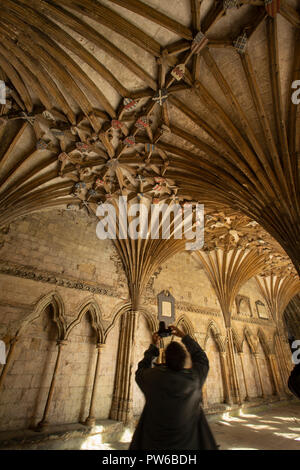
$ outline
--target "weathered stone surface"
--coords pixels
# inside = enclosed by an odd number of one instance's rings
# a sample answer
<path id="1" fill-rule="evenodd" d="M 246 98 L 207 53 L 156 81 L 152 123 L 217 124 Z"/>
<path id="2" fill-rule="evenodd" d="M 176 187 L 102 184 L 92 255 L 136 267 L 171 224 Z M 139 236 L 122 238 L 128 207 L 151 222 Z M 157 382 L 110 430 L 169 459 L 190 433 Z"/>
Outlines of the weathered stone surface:
<path id="1" fill-rule="evenodd" d="M 93 225 L 86 227 L 84 216 L 75 220 L 57 210 L 43 214 L 34 215 L 15 223 L 9 234 L 9 241 L 1 251 L 1 265 L 0 328 L 3 335 L 21 332 L 13 354 L 13 358 L 2 386 L 0 400 L 1 430 L 25 429 L 37 424 L 42 418 L 56 362 L 58 350 L 56 343 L 59 333 L 54 317 L 54 310 L 65 321 L 68 334 L 67 344 L 63 346 L 48 418 L 52 424 L 74 423 L 83 421 L 88 417 L 96 360 L 96 333 L 92 326 L 92 318 L 90 314 L 79 317 L 83 307 L 95 303 L 99 309 L 98 314 L 104 330 L 108 328 L 128 296 L 125 274 L 111 242 L 96 239 Z M 156 294 L 167 288 L 176 299 L 176 321 L 180 321 L 179 326 L 194 335 L 207 352 L 211 366 L 207 382 L 207 410 L 224 405 L 224 390 L 220 361 L 220 343 L 216 339 L 216 331 L 224 343 L 226 334 L 222 313 L 216 296 L 205 273 L 189 255 L 181 252 L 160 267 L 148 286 L 142 299 L 143 313 L 138 313 L 134 355 L 134 369 L 151 340 L 149 316 L 157 317 Z M 263 300 L 254 281 L 250 280 L 241 288 L 240 295 L 249 298 L 252 315 L 237 312 L 233 305 L 233 328 L 244 353 L 243 359 L 249 398 L 254 399 L 261 394 L 258 374 L 254 358 L 245 335 L 245 327 L 255 338 L 259 329 L 263 329 L 268 345 L 272 349 L 275 326 L 272 319 L 259 319 L 255 301 Z M 105 419 L 109 417 L 115 383 L 120 322 L 116 321 L 106 340 L 106 345 L 100 355 L 100 378 L 95 397 L 96 418 Z M 258 361 L 266 395 L 272 395 L 270 374 L 263 348 L 258 347 Z M 144 396 L 133 382 L 133 414 L 138 417 L 144 404 Z M 246 394 L 240 359 L 236 352 L 237 373 L 242 397 Z M 49 302 L 57 296 L 58 300 L 49 307 L 36 310 L 42 299 L 50 295 Z M 20 264 L 14 263 L 14 256 L 21 249 Z M 73 255 L 76 243 L 76 260 Z M 69 230 L 65 230 L 66 219 Z M 92 286 L 96 291 L 89 291 Z M 58 236 L 53 237 L 54 230 Z"/>

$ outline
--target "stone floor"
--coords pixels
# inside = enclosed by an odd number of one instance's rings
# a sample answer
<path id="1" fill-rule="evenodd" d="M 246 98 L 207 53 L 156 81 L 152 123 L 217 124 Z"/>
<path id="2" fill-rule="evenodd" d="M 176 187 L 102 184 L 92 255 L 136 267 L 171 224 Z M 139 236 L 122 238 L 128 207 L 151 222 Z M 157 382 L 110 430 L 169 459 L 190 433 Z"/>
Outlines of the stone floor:
<path id="1" fill-rule="evenodd" d="M 213 415 L 206 415 L 217 442 L 222 450 L 300 450 L 300 401 L 295 400 L 257 405 L 250 404 L 242 409 L 237 409 Z M 0 450 L 19 450 L 23 449 L 50 450 L 127 450 L 132 434 L 129 429 L 124 428 L 123 424 L 114 421 L 104 420 L 99 422 L 92 428 L 78 424 L 59 426 L 53 426 L 46 431 L 38 433 L 31 430 L 0 433 Z"/>
<path id="2" fill-rule="evenodd" d="M 231 413 L 225 413 L 221 416 L 209 416 L 208 420 L 216 440 L 219 445 L 221 450 L 300 450 L 300 402 L 293 401 L 292 403 L 266 405 L 246 411 L 237 411 L 233 417 Z M 116 450 L 127 450 L 128 444 L 123 437 L 123 443 L 104 444 L 97 448 Z M 86 446 L 87 450 L 95 447 Z"/>
<path id="3" fill-rule="evenodd" d="M 210 426 L 221 449 L 242 450 L 300 450 L 300 402 L 282 406 L 274 406 L 264 410 L 241 412 L 236 416 L 229 416 L 225 413 L 223 417 L 210 422 Z"/>

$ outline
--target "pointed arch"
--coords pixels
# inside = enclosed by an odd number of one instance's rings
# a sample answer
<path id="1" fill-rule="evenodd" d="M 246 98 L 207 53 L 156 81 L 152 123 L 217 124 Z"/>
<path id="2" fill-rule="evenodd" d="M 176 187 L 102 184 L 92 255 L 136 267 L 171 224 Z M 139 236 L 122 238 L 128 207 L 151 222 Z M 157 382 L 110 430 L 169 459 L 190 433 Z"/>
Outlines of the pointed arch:
<path id="1" fill-rule="evenodd" d="M 214 321 L 215 320 L 211 320 L 208 325 L 205 339 L 204 344 L 204 351 L 206 348 L 207 342 L 210 335 L 210 333 L 213 337 L 218 347 L 220 353 L 221 352 L 225 352 L 225 344 L 223 340 L 222 339 L 221 333 L 219 327 Z"/>
<path id="2" fill-rule="evenodd" d="M 195 335 L 195 330 L 193 325 L 190 319 L 184 314 L 183 314 L 177 319 L 176 324 L 177 327 L 182 326 L 185 332 L 190 336 L 196 341 L 197 341 L 197 339 Z"/>
<path id="3" fill-rule="evenodd" d="M 147 309 L 143 307 L 139 307 L 139 311 L 145 318 L 148 324 L 150 330 L 152 335 L 155 331 L 158 331 L 159 325 L 158 321 L 153 314 L 150 313 Z"/>
<path id="4" fill-rule="evenodd" d="M 104 334 L 104 343 L 106 343 L 107 338 L 110 332 L 114 327 L 121 316 L 125 313 L 132 309 L 132 305 L 130 301 L 123 301 L 119 303 L 114 307 L 112 314 L 113 319 L 109 326 L 105 329 Z"/>
<path id="5" fill-rule="evenodd" d="M 266 338 L 265 334 L 261 328 L 259 328 L 257 332 L 257 336 L 264 352 L 265 356 L 268 357 L 271 352 L 272 352 L 269 344 Z"/>
<path id="6" fill-rule="evenodd" d="M 258 342 L 258 338 L 247 328 L 249 327 L 245 327 L 244 330 L 244 340 L 245 338 L 249 346 L 250 350 L 252 354 L 256 353 L 257 349 Z"/>
<path id="7" fill-rule="evenodd" d="M 104 328 L 102 324 L 102 314 L 100 306 L 97 302 L 93 297 L 89 297 L 80 305 L 79 310 L 78 316 L 71 322 L 67 329 L 66 334 L 66 339 L 68 339 L 70 334 L 74 328 L 81 322 L 83 317 L 89 312 L 91 320 L 91 325 L 97 336 L 97 343 L 104 343 Z"/>
<path id="8" fill-rule="evenodd" d="M 52 291 L 47 294 L 41 297 L 35 306 L 33 311 L 22 321 L 21 325 L 17 331 L 15 335 L 17 337 L 21 335 L 26 327 L 31 323 L 38 318 L 47 307 L 51 305 L 53 309 L 53 321 L 56 325 L 58 332 L 58 340 L 62 340 L 65 339 L 66 331 L 67 330 L 65 316 L 65 309 L 63 300 L 60 294 L 56 291 Z"/>

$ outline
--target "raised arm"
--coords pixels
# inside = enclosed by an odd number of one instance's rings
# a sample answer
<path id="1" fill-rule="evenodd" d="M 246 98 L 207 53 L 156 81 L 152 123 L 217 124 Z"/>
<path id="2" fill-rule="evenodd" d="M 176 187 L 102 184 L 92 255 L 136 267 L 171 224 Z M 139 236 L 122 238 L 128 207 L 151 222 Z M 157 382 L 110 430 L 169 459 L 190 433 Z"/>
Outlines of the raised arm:
<path id="1" fill-rule="evenodd" d="M 191 356 L 193 368 L 197 370 L 200 377 L 200 386 L 202 387 L 205 381 L 208 374 L 209 368 L 209 362 L 206 354 L 199 344 L 188 335 L 184 333 L 175 326 L 171 326 L 173 334 L 181 338 L 182 341 L 186 347 Z"/>
<path id="2" fill-rule="evenodd" d="M 199 376 L 200 374 L 201 387 L 204 383 L 208 374 L 209 368 L 209 362 L 206 354 L 199 344 L 188 335 L 185 335 L 182 339 L 182 341 L 186 347 L 189 352 L 191 356 L 193 367 L 198 370 Z"/>
<path id="3" fill-rule="evenodd" d="M 159 350 L 157 346 L 156 345 L 158 341 L 155 335 L 153 335 L 153 342 L 145 352 L 144 354 L 144 358 L 138 363 L 138 368 L 135 374 L 136 381 L 142 391 L 144 391 L 145 375 L 146 377 L 147 370 L 151 369 L 152 362 L 153 358 L 158 356 L 159 354 Z"/>

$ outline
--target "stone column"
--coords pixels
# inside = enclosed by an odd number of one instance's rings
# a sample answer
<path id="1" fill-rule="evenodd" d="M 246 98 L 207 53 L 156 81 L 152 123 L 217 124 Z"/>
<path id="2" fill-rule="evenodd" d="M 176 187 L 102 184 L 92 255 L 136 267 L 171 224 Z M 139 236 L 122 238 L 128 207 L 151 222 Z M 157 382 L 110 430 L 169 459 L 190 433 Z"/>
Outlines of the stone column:
<path id="1" fill-rule="evenodd" d="M 231 377 L 232 389 L 232 394 L 233 398 L 237 403 L 241 404 L 241 397 L 238 380 L 236 365 L 234 347 L 232 331 L 232 327 L 227 327 L 228 350 L 229 369 Z"/>
<path id="2" fill-rule="evenodd" d="M 97 356 L 95 369 L 93 385 L 90 404 L 89 413 L 89 414 L 85 422 L 86 426 L 94 426 L 96 421 L 94 414 L 94 409 L 96 392 L 98 387 L 99 378 L 100 374 L 99 375 L 101 350 L 103 350 L 103 349 L 105 345 L 100 343 L 97 343 Z"/>
<path id="3" fill-rule="evenodd" d="M 259 366 L 258 359 L 259 356 L 258 353 L 254 353 L 255 360 L 258 373 L 260 385 L 262 393 L 262 397 L 266 397 L 265 396 L 262 380 Z"/>
<path id="4" fill-rule="evenodd" d="M 277 330 L 277 334 L 275 336 L 275 344 L 277 348 L 277 359 L 279 368 L 284 391 L 286 395 L 291 395 L 291 393 L 288 388 L 287 383 L 288 383 L 289 373 L 287 365 L 286 360 L 285 354 L 283 349 L 281 340 L 279 330 Z"/>
<path id="5" fill-rule="evenodd" d="M 239 354 L 242 370 L 244 382 L 245 387 L 246 395 L 244 399 L 244 401 L 249 401 L 249 397 L 247 384 L 246 379 L 244 368 L 243 359 L 243 352 L 239 352 L 238 354 Z"/>
<path id="6" fill-rule="evenodd" d="M 279 330 L 277 330 L 277 335 L 275 336 L 278 350 L 279 354 L 279 359 L 281 363 L 281 364 L 283 383 L 287 384 L 290 372 L 286 361 L 286 357 L 282 343 L 281 335 L 280 334 Z"/>
<path id="7" fill-rule="evenodd" d="M 134 341 L 136 326 L 137 311 L 131 311 L 123 314 L 121 320 L 119 345 L 118 350 L 117 367 L 115 379 L 115 384 L 111 410 L 110 415 L 110 419 L 111 419 L 128 423 L 132 417 L 132 393 L 134 369 Z"/>
<path id="8" fill-rule="evenodd" d="M 67 340 L 59 340 L 57 341 L 58 351 L 57 356 L 52 378 L 50 386 L 46 403 L 42 419 L 38 424 L 36 428 L 36 430 L 43 430 L 48 425 L 47 416 L 48 418 L 49 409 L 51 404 L 54 391 L 57 374 L 59 367 L 61 359 L 61 355 L 62 347 L 67 344 Z"/>
<path id="9" fill-rule="evenodd" d="M 272 375 L 272 379 L 274 390 L 274 394 L 277 394 L 278 396 L 282 396 L 282 393 L 278 377 L 277 372 L 275 361 L 275 355 L 273 354 L 268 354 L 268 358 L 270 367 L 270 370 Z"/>
<path id="10" fill-rule="evenodd" d="M 232 404 L 232 399 L 230 391 L 229 380 L 229 376 L 227 366 L 226 356 L 226 352 L 222 351 L 220 353 L 220 357 L 222 374 L 224 391 L 224 399 L 225 403 Z"/>
<path id="11" fill-rule="evenodd" d="M 280 330 L 278 326 L 277 326 L 276 330 L 275 339 L 275 351 L 277 351 L 277 360 L 280 372 L 284 393 L 289 396 L 291 396 L 291 393 L 287 385 L 292 368 L 292 367 L 289 368 L 287 361 L 287 355 L 283 344 L 284 340 L 282 339 L 283 337 L 280 332 Z M 290 363 L 291 363 L 292 366 L 292 360 Z"/>
<path id="12" fill-rule="evenodd" d="M 6 358 L 6 362 L 4 365 L 0 378 L 0 392 L 6 376 L 8 371 L 14 355 L 15 347 L 19 338 L 18 337 L 14 337 L 10 342 L 10 347 Z"/>

